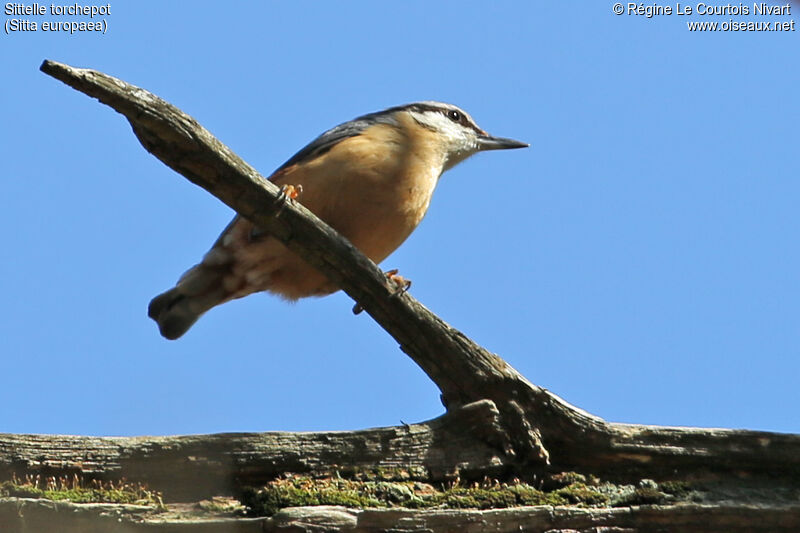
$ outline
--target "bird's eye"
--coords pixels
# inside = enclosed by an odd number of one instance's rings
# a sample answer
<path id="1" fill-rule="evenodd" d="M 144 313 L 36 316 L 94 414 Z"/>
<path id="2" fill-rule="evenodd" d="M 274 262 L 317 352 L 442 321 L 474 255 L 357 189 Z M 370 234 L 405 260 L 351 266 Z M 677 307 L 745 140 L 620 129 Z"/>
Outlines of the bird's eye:
<path id="1" fill-rule="evenodd" d="M 447 115 L 451 120 L 455 122 L 459 122 L 462 118 L 460 113 L 458 111 L 454 110 L 450 110 Z"/>

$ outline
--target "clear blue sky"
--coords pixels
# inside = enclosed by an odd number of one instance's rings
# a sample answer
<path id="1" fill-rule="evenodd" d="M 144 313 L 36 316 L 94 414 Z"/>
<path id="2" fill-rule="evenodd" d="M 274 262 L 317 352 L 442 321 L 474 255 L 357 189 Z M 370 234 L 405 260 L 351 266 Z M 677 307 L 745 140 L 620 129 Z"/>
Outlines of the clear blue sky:
<path id="1" fill-rule="evenodd" d="M 531 149 L 479 154 L 443 176 L 426 220 L 385 264 L 413 280 L 412 294 L 447 321 L 511 363 L 531 381 L 608 420 L 636 423 L 744 428 L 800 432 L 800 208 L 799 126 L 800 32 L 688 32 L 687 21 L 787 21 L 800 19 L 800 4 L 787 16 L 616 16 L 605 2 L 412 2 L 393 5 L 370 2 L 112 2 L 107 35 L 28 33 L 0 34 L 2 128 L 0 355 L 2 362 L 0 431 L 113 435 L 170 434 L 233 431 L 353 429 L 425 420 L 443 413 L 436 387 L 368 316 L 351 314 L 352 301 L 342 294 L 290 305 L 267 295 L 254 295 L 211 311 L 179 342 L 165 341 L 146 315 L 147 303 L 201 257 L 233 214 L 229 209 L 142 150 L 122 116 L 37 71 L 44 58 L 103 71 L 148 89 L 188 112 L 266 175 L 319 133 L 360 114 L 411 101 L 433 99 L 460 104 L 489 132 L 530 142 Z"/>

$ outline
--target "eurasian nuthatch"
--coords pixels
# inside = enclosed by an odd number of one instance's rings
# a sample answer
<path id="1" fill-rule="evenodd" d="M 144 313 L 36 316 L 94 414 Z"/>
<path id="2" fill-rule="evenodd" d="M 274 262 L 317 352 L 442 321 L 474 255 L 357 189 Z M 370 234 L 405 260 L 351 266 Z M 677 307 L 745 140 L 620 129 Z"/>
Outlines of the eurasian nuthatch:
<path id="1" fill-rule="evenodd" d="M 428 209 L 434 189 L 441 174 L 473 154 L 485 150 L 521 148 L 529 145 L 512 139 L 493 137 L 477 126 L 467 113 L 453 105 L 436 102 L 420 102 L 391 108 L 357 118 L 323 133 L 276 170 L 269 178 L 275 185 L 302 192 L 301 203 L 348 239 L 375 263 L 379 263 L 397 248 L 419 224 Z M 201 261 L 182 276 L 175 287 L 154 298 L 149 305 L 149 316 L 157 322 L 163 336 L 171 340 L 182 336 L 201 315 L 216 305 L 260 291 L 271 291 L 289 300 L 332 293 L 338 289 L 327 278 L 280 243 L 240 216 L 236 216 Z"/>

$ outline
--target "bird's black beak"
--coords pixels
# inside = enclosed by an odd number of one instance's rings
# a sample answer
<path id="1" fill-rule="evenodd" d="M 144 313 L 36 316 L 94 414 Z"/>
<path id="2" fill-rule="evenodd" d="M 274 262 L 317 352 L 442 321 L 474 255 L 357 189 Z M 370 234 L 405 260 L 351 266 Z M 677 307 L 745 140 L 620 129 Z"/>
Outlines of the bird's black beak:
<path id="1" fill-rule="evenodd" d="M 530 144 L 507 138 L 495 137 L 488 135 L 480 135 L 478 138 L 478 146 L 480 151 L 506 149 L 512 149 L 529 147 Z"/>

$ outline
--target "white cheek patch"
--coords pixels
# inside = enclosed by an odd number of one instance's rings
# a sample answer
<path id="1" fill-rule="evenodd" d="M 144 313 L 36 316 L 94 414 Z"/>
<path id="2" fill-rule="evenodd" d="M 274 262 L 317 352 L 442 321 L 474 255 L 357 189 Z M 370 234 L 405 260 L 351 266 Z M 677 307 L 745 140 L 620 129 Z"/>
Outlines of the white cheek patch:
<path id="1" fill-rule="evenodd" d="M 442 113 L 433 111 L 427 111 L 421 112 L 411 111 L 410 113 L 416 121 L 432 130 L 439 132 L 443 132 L 448 128 L 448 123 L 452 124 Z"/>
<path id="2" fill-rule="evenodd" d="M 442 171 L 448 170 L 478 151 L 477 137 L 475 133 L 460 124 L 454 122 L 441 112 L 433 111 L 416 112 L 412 111 L 411 114 L 415 120 L 423 126 L 435 132 L 443 142 L 444 162 Z M 440 172 L 435 173 L 437 180 Z"/>

